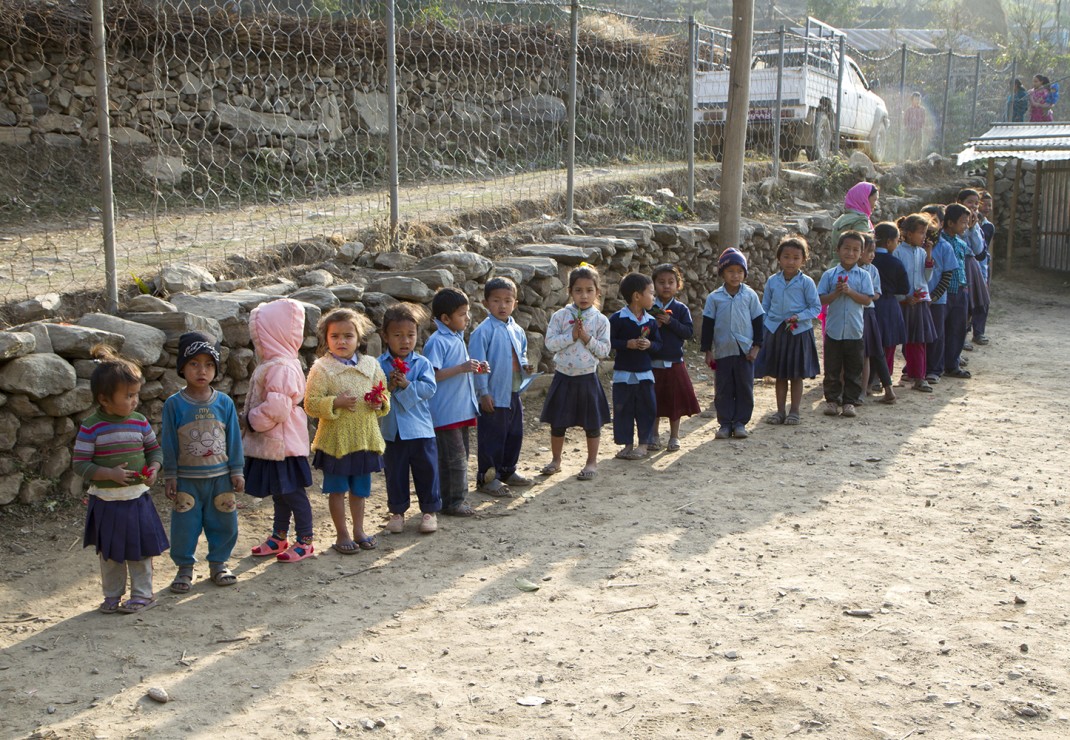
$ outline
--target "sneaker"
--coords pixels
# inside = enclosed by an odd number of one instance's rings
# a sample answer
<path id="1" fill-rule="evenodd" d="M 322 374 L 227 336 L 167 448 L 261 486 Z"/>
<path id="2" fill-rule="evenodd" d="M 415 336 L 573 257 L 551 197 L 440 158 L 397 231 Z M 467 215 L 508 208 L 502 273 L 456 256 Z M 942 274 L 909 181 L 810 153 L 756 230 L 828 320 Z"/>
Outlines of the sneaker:
<path id="1" fill-rule="evenodd" d="M 438 527 L 437 521 L 437 517 L 435 513 L 423 513 L 419 528 L 419 532 L 424 534 L 436 532 Z"/>
<path id="2" fill-rule="evenodd" d="M 746 439 L 749 435 L 744 425 L 740 424 L 736 424 L 733 429 L 733 436 L 738 439 Z"/>
<path id="3" fill-rule="evenodd" d="M 721 440 L 728 439 L 731 435 L 731 427 L 727 426 L 721 426 L 715 433 L 715 439 Z"/>
<path id="4" fill-rule="evenodd" d="M 401 514 L 391 514 L 390 518 L 386 526 L 386 531 L 395 534 L 403 532 L 404 526 L 404 516 Z"/>
<path id="5" fill-rule="evenodd" d="M 840 410 L 837 404 L 832 401 L 828 401 L 825 405 L 824 414 L 827 416 L 837 416 L 840 414 Z"/>
<path id="6" fill-rule="evenodd" d="M 974 335 L 973 339 L 973 343 L 979 345 L 984 346 L 989 344 L 990 340 L 984 335 Z"/>
<path id="7" fill-rule="evenodd" d="M 516 487 L 528 487 L 532 486 L 534 482 L 533 479 L 525 477 L 514 471 L 504 482 L 506 485 Z"/>
<path id="8" fill-rule="evenodd" d="M 848 403 L 843 405 L 842 412 L 842 416 L 850 418 L 856 417 L 856 413 L 855 406 Z"/>

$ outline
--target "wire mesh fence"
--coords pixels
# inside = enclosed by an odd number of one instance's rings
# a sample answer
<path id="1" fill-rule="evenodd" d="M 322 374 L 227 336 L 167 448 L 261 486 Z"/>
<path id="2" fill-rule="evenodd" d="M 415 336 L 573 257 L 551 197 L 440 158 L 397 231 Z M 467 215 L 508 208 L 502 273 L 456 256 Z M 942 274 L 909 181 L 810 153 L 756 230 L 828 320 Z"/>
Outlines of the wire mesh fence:
<path id="1" fill-rule="evenodd" d="M 393 211 L 405 222 L 447 220 L 465 211 L 471 224 L 524 200 L 561 214 L 570 182 L 577 187 L 683 169 L 694 147 L 700 159 L 716 159 L 726 113 L 732 34 L 686 21 L 630 15 L 587 5 L 509 0 L 441 0 L 436 3 L 399 2 L 391 19 L 387 3 L 356 0 L 106 0 L 106 51 L 116 215 L 117 273 L 145 279 L 166 263 L 207 265 L 246 260 L 311 237 L 347 239 L 368 228 L 389 237 Z M 0 305 L 44 294 L 99 288 L 104 284 L 97 93 L 89 5 L 83 0 L 60 4 L 28 0 L 0 0 L 0 214 Z M 903 129 L 910 93 L 920 89 L 926 114 L 923 150 L 952 150 L 1004 112 L 1009 73 L 974 57 L 893 52 L 882 57 L 842 56 L 839 37 L 774 32 L 755 35 L 747 147 L 778 161 L 827 156 L 838 148 L 863 147 L 878 159 L 902 159 L 915 139 Z M 391 162 L 397 162 L 397 192 L 392 194 Z M 390 97 L 393 70 L 397 100 Z"/>

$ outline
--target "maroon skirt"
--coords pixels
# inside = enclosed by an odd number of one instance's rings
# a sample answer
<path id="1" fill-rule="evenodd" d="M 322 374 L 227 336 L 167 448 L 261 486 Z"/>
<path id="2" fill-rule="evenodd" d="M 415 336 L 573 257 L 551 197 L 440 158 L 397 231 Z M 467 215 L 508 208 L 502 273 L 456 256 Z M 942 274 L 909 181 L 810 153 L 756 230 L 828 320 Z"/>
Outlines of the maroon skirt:
<path id="1" fill-rule="evenodd" d="M 654 386 L 657 412 L 657 417 L 662 418 L 676 419 L 686 416 L 698 415 L 701 410 L 684 362 L 676 362 L 669 368 L 653 368 L 655 382 Z"/>

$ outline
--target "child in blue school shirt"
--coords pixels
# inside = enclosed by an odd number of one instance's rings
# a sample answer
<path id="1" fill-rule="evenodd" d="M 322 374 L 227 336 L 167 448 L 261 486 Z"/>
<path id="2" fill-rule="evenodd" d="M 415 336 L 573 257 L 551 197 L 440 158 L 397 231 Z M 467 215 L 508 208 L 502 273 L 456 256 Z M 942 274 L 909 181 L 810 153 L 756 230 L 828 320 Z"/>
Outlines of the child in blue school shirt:
<path id="1" fill-rule="evenodd" d="M 837 247 L 840 263 L 825 272 L 817 285 L 822 305 L 829 307 L 823 340 L 825 359 L 824 393 L 826 402 L 825 415 L 851 417 L 856 416 L 855 406 L 862 400 L 862 376 L 864 353 L 863 333 L 864 321 L 864 308 L 872 302 L 874 291 L 870 275 L 858 264 L 864 242 L 864 236 L 856 231 L 847 231 L 840 235 Z"/>
<path id="2" fill-rule="evenodd" d="M 377 360 L 387 378 L 391 401 L 390 413 L 380 419 L 380 426 L 386 446 L 384 457 L 386 484 L 390 517 L 385 530 L 396 535 L 404 530 L 404 515 L 410 505 L 410 470 L 422 515 L 419 531 L 425 535 L 437 531 L 437 513 L 441 508 L 437 465 L 438 455 L 429 401 L 437 392 L 432 363 L 415 351 L 420 326 L 428 317 L 426 309 L 412 304 L 400 303 L 387 308 L 382 321 L 382 334 L 388 348 Z"/>
<path id="3" fill-rule="evenodd" d="M 469 300 L 465 293 L 454 288 L 444 287 L 437 291 L 432 300 L 431 307 L 436 330 L 426 341 L 423 354 L 433 365 L 438 388 L 429 402 L 438 450 L 439 483 L 443 514 L 465 517 L 474 515 L 475 511 L 466 501 L 468 489 L 468 468 L 470 428 L 476 426 L 479 413 L 473 375 L 487 370 L 490 366 L 469 357 L 463 334 L 470 321 Z"/>
<path id="4" fill-rule="evenodd" d="M 477 481 L 480 491 L 498 497 L 511 496 L 510 487 L 524 487 L 532 485 L 532 480 L 519 474 L 517 468 L 523 437 L 523 411 L 519 394 L 524 374 L 533 371 L 527 360 L 527 336 L 512 317 L 517 301 L 517 286 L 510 278 L 494 277 L 484 285 L 484 303 L 490 315 L 472 332 L 469 342 L 469 352 L 472 359 L 489 364 L 489 372 L 477 374 L 474 379 L 481 412 L 477 427 L 478 450 Z"/>
<path id="5" fill-rule="evenodd" d="M 715 379 L 715 405 L 719 426 L 715 439 L 746 438 L 750 435 L 746 428 L 753 414 L 754 399 L 753 395 L 754 361 L 760 351 L 763 337 L 763 310 L 756 292 L 743 283 L 749 271 L 746 258 L 738 249 L 726 248 L 718 258 L 718 273 L 725 283 L 710 293 L 704 305 L 701 347 L 709 364 L 716 360 Z"/>

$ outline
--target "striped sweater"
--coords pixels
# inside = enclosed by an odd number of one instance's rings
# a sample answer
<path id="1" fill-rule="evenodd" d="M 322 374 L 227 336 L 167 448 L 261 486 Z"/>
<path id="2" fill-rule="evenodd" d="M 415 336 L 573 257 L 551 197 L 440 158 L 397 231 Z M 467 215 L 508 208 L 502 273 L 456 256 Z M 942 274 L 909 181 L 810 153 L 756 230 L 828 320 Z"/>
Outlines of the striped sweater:
<path id="1" fill-rule="evenodd" d="M 72 459 L 72 469 L 86 480 L 92 480 L 97 470 L 101 468 L 114 468 L 125 462 L 128 470 L 140 472 L 147 464 L 154 462 L 162 464 L 163 453 L 155 434 L 145 417 L 136 412 L 125 418 L 107 414 L 99 409 L 83 420 L 76 438 Z M 99 488 L 118 488 L 122 485 L 108 479 L 93 482 Z"/>

